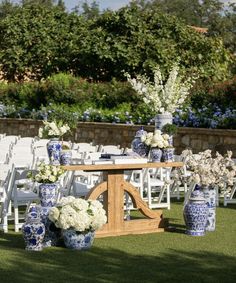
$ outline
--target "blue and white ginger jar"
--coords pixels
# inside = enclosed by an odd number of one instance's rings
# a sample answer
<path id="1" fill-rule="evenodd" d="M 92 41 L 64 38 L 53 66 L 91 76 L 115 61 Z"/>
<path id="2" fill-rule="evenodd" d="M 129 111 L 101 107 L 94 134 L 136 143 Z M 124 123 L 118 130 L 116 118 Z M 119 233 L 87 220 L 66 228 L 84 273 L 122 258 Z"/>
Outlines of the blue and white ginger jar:
<path id="1" fill-rule="evenodd" d="M 24 248 L 27 250 L 37 251 L 41 251 L 43 248 L 43 243 L 45 232 L 45 226 L 42 222 L 39 215 L 36 211 L 33 211 L 29 212 L 26 218 L 26 222 L 22 225 L 22 232 L 26 247 Z"/>
<path id="2" fill-rule="evenodd" d="M 39 185 L 39 194 L 40 202 L 42 207 L 50 207 L 55 206 L 57 200 L 58 188 L 56 183 L 43 183 Z"/>
<path id="3" fill-rule="evenodd" d="M 172 148 L 164 148 L 162 151 L 162 161 L 165 162 L 173 162 L 174 160 L 174 150 L 176 149 Z"/>
<path id="4" fill-rule="evenodd" d="M 147 157 L 148 155 L 149 149 L 147 145 L 141 141 L 141 138 L 142 136 L 147 134 L 147 132 L 143 130 L 143 127 L 141 127 L 141 129 L 136 132 L 134 140 L 131 143 L 131 145 L 132 151 L 138 154 L 142 157 Z"/>
<path id="5" fill-rule="evenodd" d="M 203 194 L 200 190 L 196 190 L 192 192 L 192 193 L 188 203 L 185 205 L 183 213 L 186 226 L 186 234 L 193 236 L 204 236 L 205 234 L 205 229 L 207 221 L 208 213 L 208 208 Z"/>
<path id="6" fill-rule="evenodd" d="M 72 154 L 71 150 L 61 150 L 60 153 L 60 164 L 63 165 L 70 165 L 72 161 Z"/>
<path id="7" fill-rule="evenodd" d="M 60 152 L 62 148 L 61 141 L 60 143 L 59 138 L 51 138 L 49 142 L 47 144 L 47 150 L 50 162 L 53 165 L 60 165 Z"/>

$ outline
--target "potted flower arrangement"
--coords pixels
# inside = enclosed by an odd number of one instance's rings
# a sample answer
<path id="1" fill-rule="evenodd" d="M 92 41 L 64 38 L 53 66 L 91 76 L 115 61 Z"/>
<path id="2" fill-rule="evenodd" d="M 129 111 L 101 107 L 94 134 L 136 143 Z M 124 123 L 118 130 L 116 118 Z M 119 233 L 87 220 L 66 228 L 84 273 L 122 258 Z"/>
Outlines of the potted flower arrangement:
<path id="1" fill-rule="evenodd" d="M 40 138 L 59 138 L 61 137 L 69 131 L 70 131 L 70 126 L 69 128 L 68 124 L 64 124 L 63 121 L 53 121 L 51 122 L 47 121 L 43 121 L 43 126 L 39 128 L 39 132 L 38 134 Z"/>
<path id="2" fill-rule="evenodd" d="M 197 188 L 202 191 L 206 200 L 208 207 L 208 219 L 206 229 L 208 231 L 215 231 L 215 217 L 216 195 L 216 191 L 219 189 L 223 191 L 227 188 L 227 186 L 233 185 L 233 182 L 236 175 L 236 167 L 234 162 L 231 158 L 232 156 L 232 152 L 228 151 L 226 156 L 216 153 L 215 157 L 212 156 L 211 150 L 206 150 L 197 154 L 193 154 L 191 150 L 187 150 L 183 152 L 186 160 L 185 162 L 187 169 L 191 171 L 191 174 L 189 178 L 189 181 L 197 184 Z"/>
<path id="3" fill-rule="evenodd" d="M 153 110 L 158 114 L 156 118 L 156 127 L 160 129 L 167 123 L 172 123 L 172 115 L 180 105 L 182 105 L 186 98 L 188 94 L 190 89 L 195 81 L 194 78 L 184 78 L 184 76 L 179 74 L 180 67 L 178 63 L 174 63 L 170 71 L 169 76 L 166 80 L 162 73 L 159 66 L 154 67 L 154 81 L 152 82 L 146 76 L 138 75 L 137 78 L 133 78 L 128 74 L 126 74 L 128 81 L 136 92 L 142 96 L 144 102 Z"/>
<path id="4" fill-rule="evenodd" d="M 47 145 L 47 149 L 50 162 L 54 165 L 58 165 L 60 164 L 60 160 L 61 142 L 58 140 L 61 138 L 69 131 L 70 131 L 70 126 L 69 128 L 68 124 L 63 124 L 63 121 L 57 121 L 59 122 L 53 121 L 51 122 L 47 121 L 43 121 L 43 127 L 39 127 L 39 134 L 38 134 L 40 138 L 50 138 L 50 140 Z"/>
<path id="5" fill-rule="evenodd" d="M 72 196 L 63 197 L 57 205 L 50 210 L 49 215 L 49 219 L 54 222 L 56 227 L 62 229 L 62 233 L 66 247 L 81 250 L 90 248 L 93 242 L 95 233 L 96 230 L 101 228 L 107 221 L 106 213 L 102 205 L 99 201 L 95 200 L 85 200 L 80 198 L 76 198 Z"/>
<path id="6" fill-rule="evenodd" d="M 48 247 L 53 245 L 57 245 L 60 239 L 60 230 L 56 228 L 54 224 L 48 219 L 48 214 L 51 207 L 55 205 L 57 200 L 58 194 L 58 187 L 59 189 L 58 183 L 60 179 L 64 174 L 65 170 L 59 166 L 55 166 L 42 163 L 38 165 L 36 174 L 29 173 L 28 177 L 34 181 L 40 184 L 38 189 L 39 193 L 40 202 L 41 206 L 39 206 L 39 212 L 41 221 L 45 226 L 45 233 L 43 243 L 43 247 Z"/>
<path id="7" fill-rule="evenodd" d="M 41 206 L 45 207 L 49 207 L 55 205 L 56 201 L 57 193 L 57 184 L 56 184 L 65 171 L 62 167 L 50 165 L 51 164 L 40 163 L 37 167 L 37 173 L 35 174 L 29 173 L 28 176 L 29 178 L 38 183 L 40 183 L 39 188 L 39 194 L 41 205 Z"/>
<path id="8" fill-rule="evenodd" d="M 150 155 L 150 157 L 153 162 L 159 162 L 161 161 L 162 153 L 162 149 L 167 148 L 169 145 L 168 138 L 170 137 L 167 135 L 162 135 L 161 131 L 156 129 L 154 132 L 155 133 L 150 132 L 145 135 L 144 134 L 141 138 L 141 141 L 151 148 L 150 149 L 149 153 Z"/>

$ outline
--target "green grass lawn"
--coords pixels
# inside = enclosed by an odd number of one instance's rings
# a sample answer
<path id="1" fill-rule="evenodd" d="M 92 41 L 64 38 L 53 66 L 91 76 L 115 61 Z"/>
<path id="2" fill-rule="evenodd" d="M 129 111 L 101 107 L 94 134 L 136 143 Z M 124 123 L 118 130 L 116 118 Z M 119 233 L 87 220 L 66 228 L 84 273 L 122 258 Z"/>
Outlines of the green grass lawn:
<path id="1" fill-rule="evenodd" d="M 125 236 L 96 239 L 91 249 L 87 251 L 75 251 L 60 247 L 45 248 L 42 252 L 30 252 L 24 250 L 24 242 L 21 233 L 11 232 L 7 234 L 0 232 L 0 283 L 31 282 L 40 282 L 45 283 L 58 282 L 131 282 L 202 282 L 227 283 L 236 282 L 236 205 L 230 205 L 226 208 L 221 205 L 217 210 L 217 223 L 215 232 L 208 232 L 202 237 L 195 237 L 186 235 L 182 212 L 183 206 L 182 202 L 176 202 L 171 205 L 171 211 L 164 210 L 164 215 L 169 221 L 172 228 L 169 232 L 150 234 Z"/>

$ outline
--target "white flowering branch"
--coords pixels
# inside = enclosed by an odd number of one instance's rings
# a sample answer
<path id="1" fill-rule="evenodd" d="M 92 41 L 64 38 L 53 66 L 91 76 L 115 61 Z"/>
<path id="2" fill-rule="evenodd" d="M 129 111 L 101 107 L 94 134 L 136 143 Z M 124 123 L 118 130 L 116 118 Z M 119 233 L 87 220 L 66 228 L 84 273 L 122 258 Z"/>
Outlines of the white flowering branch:
<path id="1" fill-rule="evenodd" d="M 153 83 L 145 76 L 138 75 L 136 79 L 131 77 L 129 74 L 126 74 L 128 82 L 129 82 L 135 91 L 143 97 L 143 101 L 153 110 L 157 113 L 163 114 L 164 113 L 174 113 L 178 106 L 182 105 L 184 101 L 189 93 L 190 88 L 193 86 L 194 80 L 193 78 L 189 78 L 185 79 L 179 75 L 179 67 L 177 63 L 174 63 L 170 72 L 167 80 L 164 85 L 164 79 L 158 66 L 154 70 L 154 81 Z"/>

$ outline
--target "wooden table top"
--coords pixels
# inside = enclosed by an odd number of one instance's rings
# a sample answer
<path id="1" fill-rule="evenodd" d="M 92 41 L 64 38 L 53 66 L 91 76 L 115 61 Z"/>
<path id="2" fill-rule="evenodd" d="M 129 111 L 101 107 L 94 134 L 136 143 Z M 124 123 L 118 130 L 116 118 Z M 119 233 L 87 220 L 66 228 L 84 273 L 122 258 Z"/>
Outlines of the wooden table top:
<path id="1" fill-rule="evenodd" d="M 181 162 L 155 162 L 157 163 L 152 162 L 148 162 L 146 163 L 140 163 L 128 164 L 130 163 L 124 164 L 101 164 L 91 165 L 93 164 L 88 165 L 84 165 L 80 164 L 76 165 L 77 164 L 71 165 L 63 166 L 64 169 L 74 171 L 80 170 L 87 171 L 100 171 L 119 170 L 132 170 L 146 168 L 156 168 L 167 167 L 165 168 L 172 167 L 183 167 L 185 163 Z"/>

